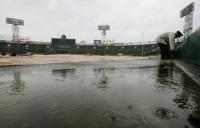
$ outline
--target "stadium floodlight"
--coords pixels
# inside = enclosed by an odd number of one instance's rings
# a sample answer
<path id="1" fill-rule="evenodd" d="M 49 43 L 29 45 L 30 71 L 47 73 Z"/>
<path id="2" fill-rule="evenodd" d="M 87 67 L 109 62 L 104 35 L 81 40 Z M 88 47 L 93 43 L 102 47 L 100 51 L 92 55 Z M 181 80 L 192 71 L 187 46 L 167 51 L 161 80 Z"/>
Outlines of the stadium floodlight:
<path id="1" fill-rule="evenodd" d="M 18 42 L 19 40 L 19 25 L 24 26 L 24 20 L 12 18 L 8 18 L 7 16 L 6 21 L 7 24 L 12 24 L 13 39 L 14 42 Z"/>
<path id="2" fill-rule="evenodd" d="M 180 16 L 181 18 L 189 14 L 194 11 L 194 2 L 193 2 L 180 11 Z"/>
<path id="3" fill-rule="evenodd" d="M 106 39 L 106 31 L 109 30 L 110 30 L 110 25 L 98 25 L 98 30 L 101 30 L 102 32 L 102 39 L 104 43 Z"/>
<path id="4" fill-rule="evenodd" d="M 185 37 L 189 36 L 192 32 L 193 26 L 193 18 L 194 4 L 196 3 L 193 2 L 191 3 L 180 11 L 180 16 L 181 18 L 185 17 L 185 22 L 184 26 L 183 31 Z"/>

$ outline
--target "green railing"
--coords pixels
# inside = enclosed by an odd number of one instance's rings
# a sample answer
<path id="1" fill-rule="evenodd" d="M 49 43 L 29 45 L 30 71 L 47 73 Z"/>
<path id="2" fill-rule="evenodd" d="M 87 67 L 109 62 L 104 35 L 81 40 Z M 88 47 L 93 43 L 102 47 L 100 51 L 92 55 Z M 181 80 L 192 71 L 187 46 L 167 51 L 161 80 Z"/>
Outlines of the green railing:
<path id="1" fill-rule="evenodd" d="M 57 54 L 62 53 L 67 54 L 65 53 L 76 54 L 82 54 L 101 55 L 125 55 L 140 56 L 145 55 L 143 56 L 153 55 L 157 55 L 161 52 L 159 52 L 159 48 L 157 44 L 146 44 L 142 46 L 143 45 L 134 45 L 114 46 L 105 46 L 85 45 L 79 45 L 71 46 L 67 48 L 61 48 L 57 47 L 53 48 L 50 44 L 34 44 L 22 43 L 20 44 L 2 41 L 0 41 L 0 52 L 15 53 L 20 54 L 24 54 L 28 52 L 38 53 L 45 54 L 52 54 L 56 53 Z"/>
<path id="2" fill-rule="evenodd" d="M 178 46 L 175 53 L 176 59 L 182 60 L 196 64 L 200 65 L 200 28 L 198 29 L 189 37 L 185 40 L 183 41 L 183 45 L 182 43 L 179 47 Z"/>

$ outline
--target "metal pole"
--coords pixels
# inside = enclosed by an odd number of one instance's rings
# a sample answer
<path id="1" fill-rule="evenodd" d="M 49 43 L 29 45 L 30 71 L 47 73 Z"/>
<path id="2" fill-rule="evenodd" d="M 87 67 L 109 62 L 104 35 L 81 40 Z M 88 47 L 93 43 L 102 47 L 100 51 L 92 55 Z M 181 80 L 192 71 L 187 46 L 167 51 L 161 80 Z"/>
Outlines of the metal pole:
<path id="1" fill-rule="evenodd" d="M 12 27 L 13 37 L 13 41 L 19 41 L 19 26 L 15 24 L 13 24 Z"/>
<path id="2" fill-rule="evenodd" d="M 142 34 L 142 45 L 141 43 L 142 47 L 142 56 L 144 56 L 144 46 L 143 48 L 144 40 L 144 31 Z"/>
<path id="3" fill-rule="evenodd" d="M 102 30 L 102 40 L 105 45 L 106 39 L 106 30 Z"/>

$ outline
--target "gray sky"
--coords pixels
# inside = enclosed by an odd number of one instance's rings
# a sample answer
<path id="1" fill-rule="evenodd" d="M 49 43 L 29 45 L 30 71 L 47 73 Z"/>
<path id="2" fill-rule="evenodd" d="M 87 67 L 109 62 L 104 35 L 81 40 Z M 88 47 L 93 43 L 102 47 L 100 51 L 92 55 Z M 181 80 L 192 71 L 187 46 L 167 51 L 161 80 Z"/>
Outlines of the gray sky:
<path id="1" fill-rule="evenodd" d="M 117 42 L 125 42 L 127 41 L 132 42 L 137 41 L 141 41 L 144 33 L 144 41 L 152 40 L 162 32 L 171 31 L 175 31 L 178 29 L 182 31 L 184 20 L 180 18 L 180 10 L 190 3 L 195 1 L 194 24 L 194 29 L 200 26 L 200 0 L 0 0 L 0 34 L 7 35 L 11 35 L 11 25 L 7 25 L 5 22 L 5 17 L 10 17 L 24 19 L 26 25 L 20 28 L 20 35 L 22 36 L 31 37 L 32 40 L 39 41 L 50 41 L 51 37 L 57 37 L 63 33 L 72 38 L 76 38 L 79 42 L 81 40 L 85 40 L 88 42 L 93 42 L 93 40 L 101 38 L 101 32 L 97 30 L 97 25 L 102 24 L 107 24 L 111 25 L 111 30 L 107 34 L 108 39 L 113 39 Z"/>

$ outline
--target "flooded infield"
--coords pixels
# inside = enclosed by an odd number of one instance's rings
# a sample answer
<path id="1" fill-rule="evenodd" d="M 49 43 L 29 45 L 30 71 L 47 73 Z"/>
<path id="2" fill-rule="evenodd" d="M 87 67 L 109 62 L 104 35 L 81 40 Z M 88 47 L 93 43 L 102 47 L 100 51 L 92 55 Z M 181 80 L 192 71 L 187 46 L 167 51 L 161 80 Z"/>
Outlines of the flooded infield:
<path id="1" fill-rule="evenodd" d="M 81 63 L 65 64 L 59 64 L 28 66 L 20 66 L 4 67 L 0 68 L 0 127 L 5 128 L 92 128 L 177 128 L 196 128 L 200 127 L 200 86 L 194 82 L 178 67 L 174 63 L 169 61 L 147 60 L 135 60 L 133 61 L 114 61 Z"/>

